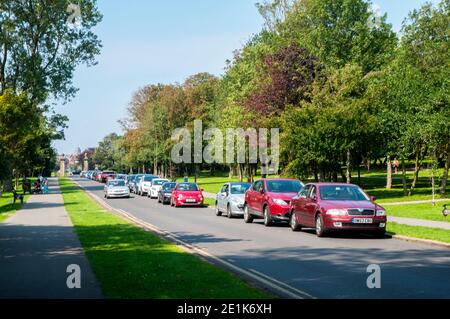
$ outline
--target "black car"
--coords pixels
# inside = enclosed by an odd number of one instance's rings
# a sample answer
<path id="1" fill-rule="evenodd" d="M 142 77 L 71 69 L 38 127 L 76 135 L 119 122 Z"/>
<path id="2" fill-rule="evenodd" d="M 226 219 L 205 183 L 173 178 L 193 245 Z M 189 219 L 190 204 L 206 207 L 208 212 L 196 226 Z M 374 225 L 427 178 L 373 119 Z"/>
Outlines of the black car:
<path id="1" fill-rule="evenodd" d="M 176 182 L 167 182 L 169 183 L 164 183 L 158 193 L 158 202 L 164 204 L 162 205 L 170 204 L 171 199 L 171 195 L 173 191 L 177 184 Z"/>

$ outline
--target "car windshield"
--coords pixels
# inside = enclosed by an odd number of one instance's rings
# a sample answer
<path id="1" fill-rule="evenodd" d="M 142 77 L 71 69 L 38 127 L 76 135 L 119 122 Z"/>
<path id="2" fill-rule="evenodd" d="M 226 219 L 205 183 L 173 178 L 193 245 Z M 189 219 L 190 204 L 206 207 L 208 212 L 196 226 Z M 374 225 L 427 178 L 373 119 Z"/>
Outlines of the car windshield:
<path id="1" fill-rule="evenodd" d="M 249 183 L 242 183 L 238 184 L 231 184 L 231 194 L 245 194 L 245 193 L 251 186 L 251 184 Z"/>
<path id="2" fill-rule="evenodd" d="M 198 188 L 196 184 L 192 183 L 181 183 L 183 184 L 179 184 L 178 189 L 180 191 L 198 191 Z"/>
<path id="3" fill-rule="evenodd" d="M 177 183 L 166 183 L 163 185 L 163 189 L 166 190 L 173 190 L 175 188 L 176 184 Z"/>
<path id="4" fill-rule="evenodd" d="M 353 186 L 320 186 L 320 196 L 322 200 L 345 201 L 365 201 L 370 199 L 367 196 L 359 187 Z"/>
<path id="5" fill-rule="evenodd" d="M 116 187 L 121 187 L 125 186 L 125 182 L 122 180 L 114 180 L 116 181 L 111 181 L 109 182 L 109 186 Z"/>
<path id="6" fill-rule="evenodd" d="M 169 181 L 165 180 L 154 180 L 153 183 L 153 185 L 160 186 Z"/>
<path id="7" fill-rule="evenodd" d="M 303 185 L 300 181 L 292 180 L 271 180 L 267 181 L 267 187 L 269 192 L 278 193 L 298 193 L 303 186 Z"/>
<path id="8" fill-rule="evenodd" d="M 145 177 L 144 178 L 145 183 L 146 182 L 150 182 L 154 180 L 156 178 L 152 176 L 147 176 Z"/>

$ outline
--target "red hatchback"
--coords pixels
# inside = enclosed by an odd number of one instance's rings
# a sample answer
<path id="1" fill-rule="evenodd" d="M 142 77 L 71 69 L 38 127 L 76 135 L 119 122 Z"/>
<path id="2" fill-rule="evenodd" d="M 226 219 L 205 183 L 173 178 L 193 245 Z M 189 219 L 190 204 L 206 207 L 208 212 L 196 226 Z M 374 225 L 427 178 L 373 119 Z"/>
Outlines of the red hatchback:
<path id="1" fill-rule="evenodd" d="M 290 218 L 290 205 L 292 198 L 298 194 L 303 185 L 299 180 L 291 179 L 262 179 L 255 182 L 252 186 L 246 193 L 244 207 L 244 221 L 247 223 L 252 223 L 255 218 L 264 218 L 264 226 L 270 226 L 275 222 L 289 222 Z"/>
<path id="2" fill-rule="evenodd" d="M 184 183 L 178 183 L 173 190 L 171 197 L 171 206 L 179 207 L 182 206 L 204 206 L 204 198 L 202 192 L 203 190 L 199 188 L 196 183 L 190 183 L 186 182 Z"/>
<path id="3" fill-rule="evenodd" d="M 384 237 L 386 230 L 387 218 L 385 209 L 374 202 L 375 198 L 369 196 L 359 187 L 355 185 L 330 183 L 307 184 L 294 199 L 291 204 L 291 216 L 290 223 L 292 230 L 297 231 L 304 227 L 312 227 L 316 229 L 317 236 L 322 237 L 327 233 L 331 231 L 354 230 L 362 232 L 369 232 L 380 237 Z"/>

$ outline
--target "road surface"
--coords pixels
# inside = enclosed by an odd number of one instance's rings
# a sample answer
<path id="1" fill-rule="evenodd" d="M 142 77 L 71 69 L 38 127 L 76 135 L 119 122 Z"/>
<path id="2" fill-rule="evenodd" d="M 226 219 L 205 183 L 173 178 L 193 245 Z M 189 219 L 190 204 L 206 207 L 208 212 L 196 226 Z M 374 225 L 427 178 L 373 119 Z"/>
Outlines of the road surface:
<path id="1" fill-rule="evenodd" d="M 245 224 L 242 219 L 230 219 L 216 216 L 211 208 L 175 208 L 158 204 L 157 200 L 151 200 L 145 197 L 136 196 L 131 199 L 118 199 L 104 200 L 112 207 L 126 211 L 136 218 L 174 235 L 183 241 L 200 248 L 255 277 L 260 278 L 270 286 L 276 286 L 287 292 L 295 293 L 298 298 L 414 298 L 450 298 L 450 249 L 387 238 L 380 239 L 351 235 L 340 235 L 329 238 L 317 238 L 312 230 L 295 233 L 287 226 L 264 227 L 262 223 L 257 221 L 252 224 Z M 381 269 L 381 289 L 369 289 L 367 285 L 369 274 L 366 269 L 373 264 L 379 265 Z M 98 197 L 103 198 L 103 185 L 92 181 L 75 177 L 75 181 Z"/>

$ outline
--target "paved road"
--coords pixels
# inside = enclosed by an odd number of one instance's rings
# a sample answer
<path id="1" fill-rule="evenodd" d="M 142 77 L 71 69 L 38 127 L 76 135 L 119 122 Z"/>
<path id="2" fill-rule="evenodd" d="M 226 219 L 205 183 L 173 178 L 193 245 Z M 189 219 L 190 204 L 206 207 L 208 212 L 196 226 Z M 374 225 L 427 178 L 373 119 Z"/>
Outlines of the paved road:
<path id="1" fill-rule="evenodd" d="M 103 298 L 102 294 L 98 283 L 91 269 L 77 236 L 74 231 L 73 226 L 65 210 L 62 197 L 56 179 L 50 179 L 50 195 L 35 195 L 30 197 L 24 208 L 0 225 L 0 299 L 30 299 L 72 299 Z M 66 271 L 68 266 L 74 264 L 80 266 L 81 274 L 81 289 L 69 289 L 66 282 L 69 275 Z"/>
<path id="2" fill-rule="evenodd" d="M 342 236 L 320 239 L 315 236 L 312 231 L 295 233 L 285 226 L 266 228 L 259 222 L 247 225 L 240 219 L 229 220 L 225 217 L 216 217 L 210 208 L 175 208 L 159 205 L 157 201 L 141 197 L 131 199 L 113 199 L 106 202 L 113 207 L 127 211 L 135 217 L 176 235 L 183 240 L 239 267 L 250 271 L 255 274 L 259 273 L 317 298 L 450 298 L 450 250 L 417 243 L 411 243 L 394 239 L 374 239 L 361 236 Z M 379 264 L 381 268 L 382 289 L 367 289 L 367 267 L 371 264 Z M 103 198 L 103 186 L 93 181 L 75 178 L 84 188 Z"/>

